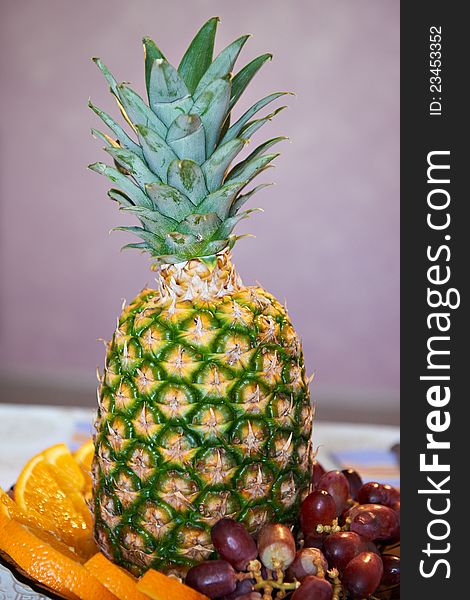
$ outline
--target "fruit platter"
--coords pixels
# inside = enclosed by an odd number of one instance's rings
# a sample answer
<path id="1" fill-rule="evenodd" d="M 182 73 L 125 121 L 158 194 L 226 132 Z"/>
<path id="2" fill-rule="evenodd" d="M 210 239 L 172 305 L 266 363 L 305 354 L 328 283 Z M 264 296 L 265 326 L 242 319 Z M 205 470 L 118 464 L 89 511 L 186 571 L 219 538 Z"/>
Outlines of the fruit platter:
<path id="1" fill-rule="evenodd" d="M 199 600 L 210 598 L 222 599 L 257 600 L 269 598 L 291 598 L 295 600 L 357 598 L 399 599 L 400 564 L 399 549 L 399 491 L 389 485 L 372 482 L 363 483 L 359 474 L 352 469 L 325 471 L 319 462 L 314 461 L 311 491 L 300 504 L 299 520 L 293 528 L 273 521 L 265 523 L 256 535 L 251 535 L 244 524 L 229 517 L 218 520 L 210 529 L 213 555 L 189 568 L 184 577 L 149 569 L 139 577 L 117 565 L 100 551 L 95 543 L 90 509 L 94 445 L 91 440 L 72 454 L 63 443 L 50 447 L 31 459 L 24 467 L 14 488 L 6 492 L 0 490 L 0 559 L 27 588 L 39 598 L 153 599 L 162 600 L 185 598 Z"/>
<path id="2" fill-rule="evenodd" d="M 89 169 L 108 178 L 113 186 L 107 193 L 124 214 L 140 223 L 116 228 L 141 239 L 126 246 L 148 253 L 157 285 L 144 288 L 121 312 L 112 338 L 107 344 L 103 371 L 98 371 L 98 402 L 93 437 L 73 454 L 64 443 L 48 447 L 27 462 L 10 490 L 0 490 L 0 559 L 22 583 L 44 597 L 89 600 L 273 600 L 399 599 L 400 492 L 390 485 L 364 481 L 354 469 L 326 471 L 316 459 L 312 428 L 314 411 L 301 344 L 285 307 L 260 286 L 245 286 L 232 263 L 231 249 L 242 236 L 232 234 L 236 224 L 254 211 L 240 209 L 265 183 L 250 189 L 251 182 L 279 156 L 269 149 L 286 138 L 269 138 L 233 165 L 253 135 L 284 107 L 254 118 L 265 107 L 287 94 L 279 91 L 260 99 L 235 120 L 231 112 L 254 76 L 271 55 L 260 55 L 233 74 L 238 57 L 249 36 L 241 36 L 213 57 L 218 18 L 211 18 L 200 28 L 175 69 L 151 38 L 144 38 L 146 101 L 125 83 L 119 83 L 101 59 L 93 59 L 106 81 L 122 115 L 124 127 L 90 100 L 89 106 L 110 131 L 91 131 L 104 145 L 113 165 L 95 161 Z"/>

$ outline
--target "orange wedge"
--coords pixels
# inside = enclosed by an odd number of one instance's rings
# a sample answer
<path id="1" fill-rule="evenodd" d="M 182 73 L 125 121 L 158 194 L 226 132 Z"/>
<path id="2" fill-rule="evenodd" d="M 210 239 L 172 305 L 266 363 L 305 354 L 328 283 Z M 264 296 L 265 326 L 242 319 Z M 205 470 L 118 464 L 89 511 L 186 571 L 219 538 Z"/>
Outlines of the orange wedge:
<path id="1" fill-rule="evenodd" d="M 14 520 L 7 520 L 4 515 L 0 524 L 0 551 L 14 562 L 21 571 L 40 584 L 71 600 L 116 600 L 115 596 L 110 592 L 88 571 L 79 563 L 66 556 L 49 544 L 38 538 L 31 530 Z"/>
<path id="2" fill-rule="evenodd" d="M 137 589 L 154 600 L 209 600 L 206 596 L 180 582 L 176 579 L 167 576 L 153 569 L 149 569 L 137 583 Z"/>
<path id="3" fill-rule="evenodd" d="M 83 558 L 88 559 L 98 551 L 93 539 L 93 528 L 92 517 L 85 500 L 82 494 L 86 486 L 86 481 L 82 471 L 68 449 L 64 444 L 58 444 L 42 452 L 31 459 L 24 467 L 15 485 L 14 498 L 21 511 L 26 515 L 34 517 L 36 523 L 39 528 L 54 534 L 65 544 L 74 548 Z"/>
<path id="4" fill-rule="evenodd" d="M 14 520 L 21 524 L 25 525 L 39 538 L 49 544 L 68 557 L 79 562 L 85 562 L 83 558 L 79 555 L 71 548 L 57 538 L 57 536 L 50 532 L 41 528 L 38 524 L 38 518 L 33 514 L 27 514 L 23 513 L 16 503 L 0 488 L 0 527 L 5 525 L 9 521 Z"/>
<path id="5" fill-rule="evenodd" d="M 85 563 L 84 567 L 93 575 L 112 593 L 120 600 L 148 600 L 148 596 L 138 591 L 136 587 L 137 580 L 126 571 L 110 561 L 101 553 L 97 553 Z"/>
<path id="6" fill-rule="evenodd" d="M 65 444 L 57 444 L 43 451 L 41 454 L 52 469 L 55 475 L 58 479 L 64 491 L 72 494 L 83 491 L 86 484 L 85 478 L 82 470 L 68 448 Z"/>
<path id="7" fill-rule="evenodd" d="M 90 439 L 77 449 L 73 454 L 74 458 L 77 462 L 86 472 L 90 473 L 91 471 L 92 462 L 94 455 L 94 444 L 92 439 Z"/>

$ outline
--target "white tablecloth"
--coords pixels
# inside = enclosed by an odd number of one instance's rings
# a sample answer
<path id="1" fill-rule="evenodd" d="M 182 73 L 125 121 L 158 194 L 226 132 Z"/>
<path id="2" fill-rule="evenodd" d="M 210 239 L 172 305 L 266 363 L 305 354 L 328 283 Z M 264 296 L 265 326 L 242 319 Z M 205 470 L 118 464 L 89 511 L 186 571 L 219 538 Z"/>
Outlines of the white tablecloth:
<path id="1" fill-rule="evenodd" d="M 48 446 L 60 442 L 66 442 L 73 450 L 89 436 L 91 431 L 92 411 L 88 409 L 45 406 L 35 406 L 0 404 L 0 486 L 7 489 L 15 481 L 18 473 L 28 459 Z M 371 462 L 380 452 L 388 452 L 391 446 L 399 441 L 399 430 L 395 427 L 323 422 L 317 422 L 314 427 L 314 444 L 318 449 L 318 459 L 328 468 L 338 468 L 342 466 L 336 457 L 353 450 L 364 453 L 371 453 Z"/>

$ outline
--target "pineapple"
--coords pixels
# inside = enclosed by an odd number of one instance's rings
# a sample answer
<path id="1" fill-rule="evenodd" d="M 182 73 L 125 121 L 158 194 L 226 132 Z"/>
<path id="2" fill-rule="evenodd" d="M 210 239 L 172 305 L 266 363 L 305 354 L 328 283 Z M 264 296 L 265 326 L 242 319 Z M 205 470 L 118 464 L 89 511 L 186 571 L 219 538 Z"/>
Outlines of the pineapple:
<path id="1" fill-rule="evenodd" d="M 117 228 L 138 235 L 142 241 L 127 246 L 149 252 L 156 275 L 156 288 L 146 288 L 122 311 L 113 338 L 107 345 L 105 367 L 98 391 L 93 478 L 93 506 L 96 541 L 106 556 L 137 574 L 151 567 L 179 574 L 213 554 L 209 529 L 224 515 L 243 521 L 254 534 L 268 520 L 294 524 L 300 501 L 310 485 L 312 461 L 312 409 L 300 342 L 283 305 L 260 287 L 244 287 L 231 261 L 230 251 L 237 238 L 231 231 L 250 211 L 239 211 L 249 197 L 264 185 L 245 191 L 251 180 L 278 156 L 266 151 L 283 137 L 267 140 L 235 166 L 230 166 L 250 137 L 279 111 L 253 120 L 256 113 L 283 93 L 268 94 L 230 125 L 231 111 L 247 85 L 270 55 L 257 57 L 232 77 L 231 70 L 248 36 L 239 37 L 212 60 L 217 18 L 205 22 L 175 70 L 152 40 L 144 38 L 146 80 L 149 105 L 126 84 L 119 84 L 99 58 L 94 60 L 106 78 L 130 131 L 130 135 L 107 114 L 90 102 L 90 106 L 111 130 L 112 136 L 92 130 L 103 142 L 116 167 L 95 163 L 89 168 L 108 177 L 114 184 L 108 195 L 125 211 L 138 218 L 141 225 Z"/>

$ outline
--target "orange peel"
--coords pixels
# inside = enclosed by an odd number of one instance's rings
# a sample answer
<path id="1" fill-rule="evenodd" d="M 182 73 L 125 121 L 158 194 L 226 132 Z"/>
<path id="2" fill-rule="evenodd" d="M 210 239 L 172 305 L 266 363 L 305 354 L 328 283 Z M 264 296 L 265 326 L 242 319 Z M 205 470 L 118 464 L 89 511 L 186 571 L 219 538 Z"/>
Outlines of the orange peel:
<path id="1" fill-rule="evenodd" d="M 0 550 L 7 560 L 14 563 L 21 572 L 41 585 L 70 600 L 116 600 L 116 596 L 107 589 L 87 570 L 78 562 L 63 554 L 51 545 L 40 539 L 27 527 L 12 519 L 8 519 L 3 512 L 0 523 Z"/>
<path id="2" fill-rule="evenodd" d="M 76 462 L 68 448 L 63 444 L 58 444 L 34 456 L 25 466 L 19 476 L 14 489 L 14 500 L 23 514 L 33 519 L 37 527 L 53 534 L 65 544 L 73 548 L 86 560 L 98 551 L 93 538 L 93 526 L 92 517 L 83 495 L 86 488 L 86 480 L 82 470 Z"/>
<path id="3" fill-rule="evenodd" d="M 153 569 L 149 569 L 142 577 L 137 584 L 137 589 L 154 600 L 209 600 L 208 597 L 193 589 L 174 578 L 165 575 Z"/>
<path id="4" fill-rule="evenodd" d="M 138 591 L 136 586 L 137 580 L 125 570 L 110 561 L 101 553 L 97 553 L 83 565 L 93 575 L 112 593 L 120 600 L 149 600 L 148 596 Z"/>

